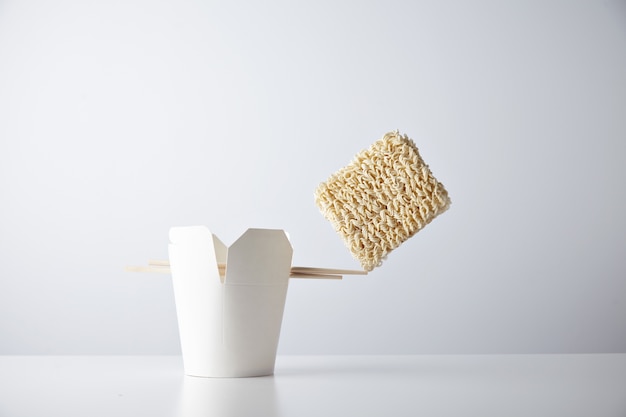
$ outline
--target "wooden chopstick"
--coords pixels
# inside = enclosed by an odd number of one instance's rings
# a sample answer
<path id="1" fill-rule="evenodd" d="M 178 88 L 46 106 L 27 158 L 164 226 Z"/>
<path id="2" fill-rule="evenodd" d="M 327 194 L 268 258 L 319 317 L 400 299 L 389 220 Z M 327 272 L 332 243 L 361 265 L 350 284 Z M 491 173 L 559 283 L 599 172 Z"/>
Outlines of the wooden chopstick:
<path id="1" fill-rule="evenodd" d="M 170 265 L 169 261 L 167 260 L 149 260 L 148 263 L 148 265 L 153 266 L 165 266 L 169 267 Z"/>
<path id="2" fill-rule="evenodd" d="M 312 267 L 306 267 L 294 266 L 290 269 L 292 273 L 313 274 L 327 274 L 350 275 L 366 275 L 369 274 L 365 271 L 359 270 L 337 269 L 324 268 Z"/>
<path id="3" fill-rule="evenodd" d="M 314 274 L 296 273 L 292 272 L 290 275 L 290 278 L 294 278 L 315 279 L 333 279 L 340 280 L 342 279 L 342 275 L 330 274 Z"/>
<path id="4" fill-rule="evenodd" d="M 138 272 L 159 273 L 171 273 L 171 271 L 169 267 L 147 266 L 126 266 L 125 269 L 126 272 Z"/>
<path id="5" fill-rule="evenodd" d="M 126 266 L 125 269 L 128 272 L 137 272 L 160 273 L 171 273 L 171 270 L 169 266 L 159 265 L 151 265 L 147 266 Z M 311 273 L 297 272 L 290 272 L 290 278 L 298 278 L 321 279 L 342 279 L 342 275 L 334 274 Z M 221 276 L 225 276 L 225 268 L 219 268 L 219 272 Z"/>
<path id="6" fill-rule="evenodd" d="M 304 274 L 311 274 L 334 275 L 367 275 L 368 273 L 362 270 L 337 269 L 325 268 L 309 267 L 293 266 L 291 269 L 291 273 Z M 150 266 L 165 267 L 169 267 L 169 261 L 165 260 L 149 260 L 148 265 Z M 221 270 L 226 268 L 226 264 L 220 262 L 217 267 Z"/>

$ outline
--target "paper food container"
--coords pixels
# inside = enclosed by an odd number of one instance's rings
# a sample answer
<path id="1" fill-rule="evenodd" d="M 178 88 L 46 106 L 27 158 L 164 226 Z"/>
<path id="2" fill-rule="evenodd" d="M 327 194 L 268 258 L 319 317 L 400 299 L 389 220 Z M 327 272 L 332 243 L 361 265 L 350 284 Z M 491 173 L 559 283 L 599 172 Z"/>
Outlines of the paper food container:
<path id="1" fill-rule="evenodd" d="M 273 374 L 290 272 L 293 250 L 286 233 L 282 230 L 260 229 L 249 229 L 228 248 L 204 226 L 170 228 L 169 259 L 172 277 L 185 375 L 204 377 L 248 377 L 269 375 Z M 221 276 L 219 264 L 227 264 L 225 275 Z"/>

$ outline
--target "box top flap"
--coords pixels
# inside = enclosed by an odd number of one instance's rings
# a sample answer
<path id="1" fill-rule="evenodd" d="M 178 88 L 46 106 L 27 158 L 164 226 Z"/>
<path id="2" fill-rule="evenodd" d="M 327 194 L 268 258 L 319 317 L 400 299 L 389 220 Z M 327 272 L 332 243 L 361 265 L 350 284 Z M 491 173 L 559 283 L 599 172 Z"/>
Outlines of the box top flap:
<path id="1" fill-rule="evenodd" d="M 291 266 L 293 250 L 285 231 L 277 229 L 258 229 L 250 228 L 238 240 L 229 247 L 227 257 L 227 263 L 225 284 L 267 285 L 286 284 L 289 278 Z"/>

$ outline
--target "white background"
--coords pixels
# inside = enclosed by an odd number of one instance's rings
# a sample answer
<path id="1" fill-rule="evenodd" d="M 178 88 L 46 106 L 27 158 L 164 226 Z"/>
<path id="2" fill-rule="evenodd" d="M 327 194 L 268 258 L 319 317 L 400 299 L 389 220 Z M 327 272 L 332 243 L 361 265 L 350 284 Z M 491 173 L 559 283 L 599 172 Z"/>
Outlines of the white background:
<path id="1" fill-rule="evenodd" d="M 452 208 L 391 254 L 385 264 L 366 277 L 347 277 L 342 281 L 292 280 L 288 296 L 278 353 L 323 354 L 594 352 L 626 352 L 626 184 L 626 4 L 622 1 L 470 2 L 324 1 L 27 1 L 0 1 L 0 354 L 167 354 L 180 352 L 170 276 L 126 273 L 123 266 L 167 257 L 168 228 L 202 223 L 230 244 L 248 227 L 283 228 L 292 235 L 295 265 L 355 268 L 359 266 L 313 203 L 314 187 L 389 130 L 397 129 L 413 138 L 436 177 L 446 186 L 453 200 Z"/>

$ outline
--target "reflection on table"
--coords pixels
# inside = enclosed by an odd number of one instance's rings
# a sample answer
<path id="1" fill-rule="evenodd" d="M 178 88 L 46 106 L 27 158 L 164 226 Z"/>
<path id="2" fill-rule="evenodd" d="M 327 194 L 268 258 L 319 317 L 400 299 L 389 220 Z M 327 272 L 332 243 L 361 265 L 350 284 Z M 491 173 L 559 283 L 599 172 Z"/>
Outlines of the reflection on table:
<path id="1" fill-rule="evenodd" d="M 626 354 L 599 354 L 595 355 L 437 355 L 389 356 L 278 356 L 275 376 L 251 378 L 203 378 L 183 376 L 181 357 L 172 356 L 46 356 L 0 356 L 0 416 L 15 417 L 47 416 L 52 417 L 144 416 L 157 417 L 322 416 L 462 416 L 514 416 L 626 417 Z"/>
<path id="2" fill-rule="evenodd" d="M 179 408 L 178 417 L 196 417 L 219 416 L 224 417 L 247 416 L 279 416 L 278 400 L 275 380 L 273 376 L 246 378 L 206 378 L 185 376 L 182 383 L 182 391 L 179 401 Z"/>

